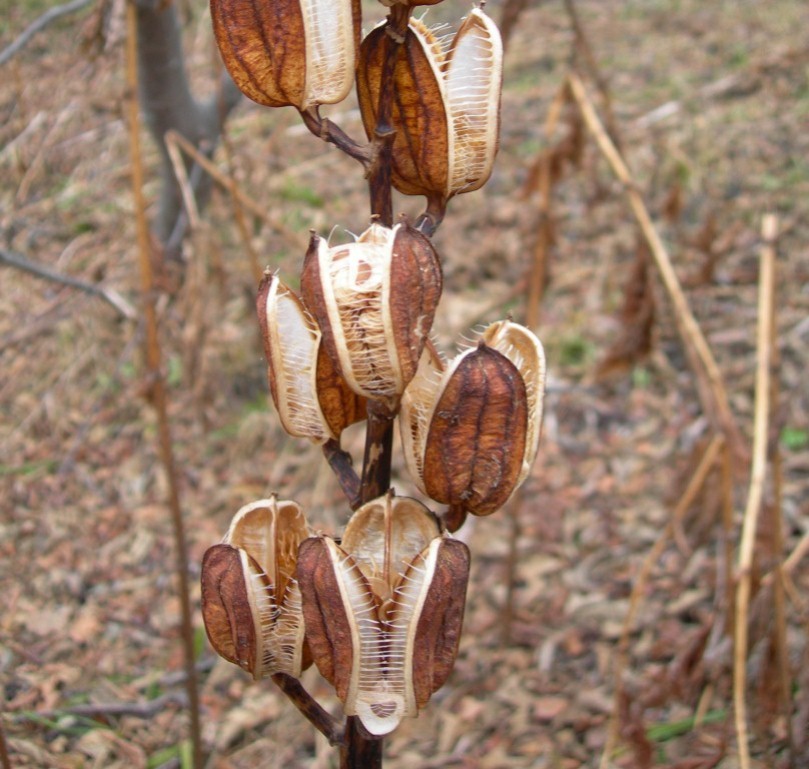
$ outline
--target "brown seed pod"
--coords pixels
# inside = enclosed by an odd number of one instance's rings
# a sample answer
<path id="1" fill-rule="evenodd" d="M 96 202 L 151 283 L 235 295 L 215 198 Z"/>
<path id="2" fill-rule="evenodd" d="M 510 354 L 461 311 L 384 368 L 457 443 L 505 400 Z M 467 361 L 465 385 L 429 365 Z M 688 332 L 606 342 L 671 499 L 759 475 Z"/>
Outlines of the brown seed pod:
<path id="1" fill-rule="evenodd" d="M 502 45 L 497 27 L 480 9 L 473 9 L 447 46 L 420 21 L 412 18 L 393 71 L 396 93 L 391 119 L 396 132 L 392 152 L 392 182 L 402 194 L 421 195 L 438 202 L 441 209 L 453 195 L 478 189 L 490 176 L 499 144 L 500 96 L 502 85 Z M 372 139 L 376 127 L 383 68 L 389 43 L 385 26 L 379 26 L 366 36 L 360 48 L 360 63 L 357 74 L 358 99 L 366 133 Z"/>
<path id="2" fill-rule="evenodd" d="M 403 717 L 414 716 L 448 677 L 457 654 L 469 571 L 469 554 L 465 544 L 439 535 L 435 517 L 417 501 L 387 495 L 360 508 L 349 523 L 341 546 L 327 537 L 312 538 L 301 544 L 298 567 L 308 642 L 319 670 L 334 686 L 347 714 L 358 716 L 369 733 L 382 736 L 393 730 Z"/>
<path id="3" fill-rule="evenodd" d="M 274 497 L 245 506 L 236 514 L 223 544 L 208 549 L 203 560 L 202 573 L 202 611 L 207 633 L 215 650 L 226 659 L 242 667 L 258 679 L 280 672 L 296 677 L 312 662 L 305 640 L 300 593 L 295 574 L 298 545 L 310 535 L 302 511 L 295 502 L 279 501 Z"/>
<path id="4" fill-rule="evenodd" d="M 323 443 L 331 438 L 338 439 L 344 428 L 365 417 L 365 403 L 350 389 L 331 363 L 324 350 L 320 329 L 297 295 L 273 274 L 265 274 L 259 288 L 257 300 L 257 311 L 268 367 L 268 379 L 272 398 L 284 428 L 290 435 L 307 438 L 317 443 Z"/>
<path id="5" fill-rule="evenodd" d="M 545 359 L 540 342 L 528 329 L 505 320 L 485 329 L 478 347 L 461 354 L 442 374 L 426 359 L 401 401 L 400 424 L 404 454 L 409 469 L 419 488 L 434 500 L 449 505 L 453 511 L 454 529 L 462 523 L 466 512 L 484 516 L 500 508 L 527 476 L 536 455 L 540 432 L 545 371 Z"/>
<path id="6" fill-rule="evenodd" d="M 424 41 L 432 41 L 432 34 L 419 22 L 412 20 L 397 58 L 394 71 L 395 93 L 391 119 L 396 131 L 392 146 L 392 183 L 402 194 L 431 196 L 445 190 L 448 177 L 448 120 L 443 95 L 440 69 L 431 61 Z M 369 139 L 373 138 L 376 126 L 382 73 L 390 40 L 383 25 L 372 30 L 363 41 L 360 48 L 360 60 L 357 72 L 357 90 L 364 127 Z M 443 56 L 438 47 L 438 56 Z"/>
<path id="7" fill-rule="evenodd" d="M 240 90 L 252 100 L 269 107 L 294 106 L 302 111 L 321 104 L 332 104 L 343 100 L 351 89 L 355 66 L 355 53 L 360 27 L 359 0 L 267 0 L 261 3 L 250 0 L 210 0 L 214 33 L 225 65 Z"/>
<path id="8" fill-rule="evenodd" d="M 526 387 L 528 410 L 528 419 L 525 451 L 518 481 L 518 486 L 526 478 L 535 460 L 541 435 L 546 373 L 546 361 L 543 347 L 539 339 L 527 328 L 508 320 L 494 322 L 484 330 L 481 339 L 489 346 L 506 356 L 518 369 Z"/>
<path id="9" fill-rule="evenodd" d="M 405 222 L 390 229 L 374 223 L 353 243 L 332 247 L 314 234 L 305 259 L 301 282 L 302 293 L 322 332 L 326 351 L 351 389 L 358 395 L 394 404 L 414 375 L 432 323 L 442 288 L 442 278 L 439 259 L 428 239 Z"/>
<path id="10" fill-rule="evenodd" d="M 425 491 L 432 499 L 453 506 L 462 506 L 468 511 L 479 515 L 492 513 L 502 506 L 514 490 L 521 470 L 527 431 L 527 400 L 524 383 L 517 369 L 505 356 L 482 344 L 462 357 L 447 380 L 434 409 L 425 446 L 423 467 Z"/>

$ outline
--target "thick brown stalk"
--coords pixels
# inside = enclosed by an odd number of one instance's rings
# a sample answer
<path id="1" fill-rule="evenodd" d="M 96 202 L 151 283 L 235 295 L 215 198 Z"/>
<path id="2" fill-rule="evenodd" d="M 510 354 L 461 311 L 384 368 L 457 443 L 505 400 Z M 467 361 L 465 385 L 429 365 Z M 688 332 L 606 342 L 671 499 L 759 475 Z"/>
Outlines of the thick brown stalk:
<path id="1" fill-rule="evenodd" d="M 198 694 L 194 662 L 194 642 L 189 591 L 185 531 L 180 507 L 178 483 L 168 416 L 167 392 L 161 370 L 161 358 L 156 315 L 153 298 L 154 289 L 145 201 L 143 197 L 143 173 L 140 143 L 140 124 L 137 97 L 138 84 L 137 63 L 138 38 L 136 8 L 131 2 L 127 7 L 127 27 L 126 66 L 128 97 L 128 109 L 133 192 L 135 204 L 139 268 L 146 336 L 145 343 L 145 360 L 150 389 L 150 398 L 156 412 L 158 427 L 159 452 L 166 476 L 175 543 L 176 557 L 175 567 L 182 614 L 182 640 L 186 672 L 185 684 L 189 702 L 190 732 L 193 754 L 193 766 L 198 769 L 203 766 Z"/>
<path id="2" fill-rule="evenodd" d="M 383 745 L 383 739 L 369 739 L 364 735 L 364 731 L 357 717 L 348 717 L 346 724 L 346 745 L 340 751 L 340 769 L 378 769 L 382 767 Z"/>
<path id="3" fill-rule="evenodd" d="M 373 152 L 368 178 L 372 214 L 377 216 L 381 224 L 390 227 L 393 223 L 391 176 L 391 155 L 395 130 L 392 124 L 392 112 L 394 96 L 394 71 L 397 57 L 407 31 L 410 8 L 397 4 L 391 8 L 386 27 L 386 48 L 384 68 L 382 73 L 376 124 L 372 146 Z"/>
<path id="4" fill-rule="evenodd" d="M 383 495 L 390 486 L 393 423 L 396 413 L 380 401 L 369 401 L 366 437 L 360 492 L 361 504 Z"/>

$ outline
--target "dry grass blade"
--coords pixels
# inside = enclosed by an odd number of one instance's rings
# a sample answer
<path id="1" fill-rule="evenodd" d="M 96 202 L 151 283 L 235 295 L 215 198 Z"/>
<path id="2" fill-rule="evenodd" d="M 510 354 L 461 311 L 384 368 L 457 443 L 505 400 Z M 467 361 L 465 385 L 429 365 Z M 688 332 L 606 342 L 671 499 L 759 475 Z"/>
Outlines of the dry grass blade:
<path id="1" fill-rule="evenodd" d="M 239 201 L 240 205 L 267 224 L 284 237 L 290 246 L 296 250 L 305 250 L 307 243 L 307 239 L 300 236 L 270 214 L 239 187 L 235 180 L 220 171 L 217 166 L 184 137 L 175 131 L 169 131 L 166 135 L 166 141 L 175 143 L 232 196 Z"/>
<path id="2" fill-rule="evenodd" d="M 176 572 L 182 616 L 182 640 L 187 678 L 185 684 L 189 702 L 190 734 L 193 751 L 193 764 L 196 769 L 202 768 L 202 755 L 199 701 L 194 662 L 194 637 L 189 592 L 186 537 L 180 504 L 178 483 L 169 422 L 166 386 L 161 371 L 161 354 L 156 315 L 153 299 L 154 284 L 150 252 L 150 243 L 143 190 L 143 168 L 139 136 L 140 126 L 138 101 L 137 48 L 138 42 L 135 4 L 129 3 L 127 9 L 126 77 L 129 92 L 128 107 L 130 148 L 132 159 L 132 183 L 135 207 L 139 264 L 146 332 L 146 364 L 151 386 L 151 399 L 157 415 L 160 455 L 166 473 L 176 552 Z"/>
<path id="3" fill-rule="evenodd" d="M 744 516 L 738 562 L 739 574 L 736 597 L 735 635 L 733 677 L 735 720 L 740 765 L 741 769 L 750 769 L 751 763 L 747 717 L 746 697 L 749 606 L 752 587 L 752 571 L 757 527 L 762 505 L 766 475 L 771 389 L 771 376 L 775 251 L 773 244 L 777 233 L 777 219 L 771 214 L 764 218 L 762 229 L 764 247 L 761 252 L 759 290 L 756 383 L 752 463 L 749 491 Z"/>
<path id="4" fill-rule="evenodd" d="M 568 80 L 572 94 L 580 109 L 587 126 L 593 135 L 602 153 L 625 188 L 630 205 L 646 238 L 666 289 L 674 306 L 677 326 L 689 356 L 696 356 L 702 366 L 694 365 L 704 412 L 709 418 L 718 420 L 717 427 L 725 433 L 729 442 L 740 454 L 742 443 L 730 409 L 726 390 L 721 373 L 705 337 L 691 310 L 673 267 L 667 251 L 626 164 L 617 148 L 605 130 L 581 81 L 577 75 L 571 74 Z"/>

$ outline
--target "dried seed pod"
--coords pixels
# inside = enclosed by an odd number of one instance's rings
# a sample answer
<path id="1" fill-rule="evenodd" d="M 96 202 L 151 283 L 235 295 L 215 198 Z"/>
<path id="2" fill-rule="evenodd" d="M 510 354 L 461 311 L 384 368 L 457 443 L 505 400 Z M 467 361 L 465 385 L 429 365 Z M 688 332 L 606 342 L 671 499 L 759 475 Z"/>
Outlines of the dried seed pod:
<path id="1" fill-rule="evenodd" d="M 224 543 L 208 549 L 203 559 L 202 572 L 202 611 L 207 634 L 215 650 L 226 659 L 242 667 L 258 679 L 280 672 L 296 677 L 312 662 L 306 645 L 301 605 L 300 589 L 294 576 L 299 544 L 311 534 L 300 507 L 292 501 L 278 501 L 274 496 L 243 507 L 234 517 Z"/>
<path id="2" fill-rule="evenodd" d="M 403 397 L 400 419 L 403 448 L 408 467 L 419 488 L 434 500 L 451 506 L 461 522 L 465 512 L 484 516 L 499 509 L 527 476 L 536 454 L 541 422 L 545 364 L 541 344 L 530 331 L 508 321 L 488 327 L 477 347 L 459 355 L 441 375 L 425 363 Z"/>
<path id="3" fill-rule="evenodd" d="M 272 398 L 284 428 L 292 436 L 308 438 L 317 443 L 322 443 L 332 438 L 338 438 L 345 427 L 365 417 L 364 403 L 350 389 L 331 363 L 323 348 L 321 331 L 297 295 L 273 274 L 266 274 L 258 289 L 257 310 L 268 366 L 268 379 Z"/>
<path id="4" fill-rule="evenodd" d="M 352 85 L 360 23 L 359 0 L 268 0 L 258 3 L 251 0 L 210 0 L 214 32 L 224 63 L 236 84 L 245 95 L 262 105 L 273 107 L 292 105 L 303 111 L 321 104 L 337 103 L 347 97 Z"/>
<path id="5" fill-rule="evenodd" d="M 442 278 L 439 259 L 429 240 L 404 221 L 391 229 L 373 223 L 354 243 L 332 247 L 314 234 L 305 259 L 301 282 L 303 296 L 321 329 L 326 350 L 350 388 L 357 394 L 394 404 L 414 375 L 432 323 L 442 288 Z"/>
<path id="6" fill-rule="evenodd" d="M 298 564 L 308 642 L 320 673 L 333 684 L 347 714 L 358 716 L 369 733 L 382 736 L 393 730 L 404 717 L 416 715 L 448 677 L 457 656 L 469 569 L 469 551 L 463 543 L 439 535 L 435 517 L 417 501 L 387 495 L 360 508 L 349 523 L 340 546 L 328 537 L 309 538 L 301 545 Z"/>
<path id="7" fill-rule="evenodd" d="M 404 194 L 423 195 L 443 206 L 453 195 L 478 189 L 490 176 L 499 144 L 500 96 L 502 85 L 502 43 L 496 26 L 480 9 L 473 9 L 447 47 L 420 20 L 412 19 L 396 62 L 394 73 L 397 97 L 392 109 L 392 122 L 397 132 L 393 142 L 392 177 L 394 186 Z M 357 80 L 357 90 L 364 126 L 369 138 L 374 135 L 387 43 L 384 25 L 373 29 L 361 44 Z"/>
<path id="8" fill-rule="evenodd" d="M 526 445 L 518 485 L 526 478 L 535 460 L 541 435 L 546 372 L 546 361 L 543 347 L 539 339 L 527 328 L 507 319 L 490 324 L 484 331 L 481 337 L 485 343 L 503 354 L 518 368 L 526 388 L 528 415 Z"/>

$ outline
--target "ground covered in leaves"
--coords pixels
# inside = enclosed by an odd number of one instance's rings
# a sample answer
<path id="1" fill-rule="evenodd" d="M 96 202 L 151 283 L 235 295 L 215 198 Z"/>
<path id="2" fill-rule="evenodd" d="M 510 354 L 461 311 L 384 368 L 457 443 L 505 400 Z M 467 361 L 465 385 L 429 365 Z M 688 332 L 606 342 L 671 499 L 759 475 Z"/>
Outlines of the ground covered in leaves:
<path id="1" fill-rule="evenodd" d="M 533 475 L 509 509 L 463 527 L 474 556 L 464 633 L 455 673 L 418 719 L 404 724 L 386 744 L 386 767 L 736 767 L 729 627 L 735 619 L 725 572 L 727 544 L 735 559 L 747 494 L 752 427 L 761 218 L 768 211 L 779 215 L 777 334 L 779 398 L 771 437 L 781 456 L 782 557 L 809 531 L 809 52 L 805 3 L 585 2 L 576 5 L 612 99 L 618 136 L 726 383 L 742 441 L 735 452 L 732 519 L 723 523 L 719 469 L 649 561 L 713 433 L 674 322 L 671 304 L 653 267 L 644 276 L 642 240 L 619 184 L 571 110 L 550 141 L 541 130 L 551 102 L 568 71 L 574 35 L 562 2 L 533 3 L 513 32 L 507 55 L 501 149 L 495 174 L 486 190 L 456 199 L 435 241 L 444 259 L 446 290 L 435 326 L 445 350 L 472 327 L 510 314 L 525 318 L 525 283 L 540 231 L 539 204 L 529 171 L 542 150 L 568 138 L 553 191 L 553 237 L 538 328 L 550 362 L 544 437 Z M 152 767 L 181 765 L 188 738 L 171 529 L 140 352 L 143 327 L 97 297 L 2 266 L 0 298 L 0 682 L 4 726 L 14 767 Z M 333 766 L 333 752 L 269 683 L 253 683 L 239 670 L 214 657 L 202 632 L 196 579 L 204 550 L 220 539 L 237 507 L 275 491 L 300 501 L 322 530 L 334 530 L 348 512 L 318 450 L 286 439 L 270 406 L 253 310 L 254 279 L 229 198 L 218 191 L 179 265 L 161 272 L 158 302 L 173 431 L 188 530 L 206 751 L 217 769 Z M 124 95 L 121 8 L 112 3 L 104 39 L 95 38 L 95 10 L 45 30 L 0 71 L 0 248 L 118 292 L 136 307 L 138 282 Z M 309 136 L 287 110 L 272 112 L 244 103 L 227 124 L 230 159 L 237 182 L 267 213 L 248 224 L 255 254 L 295 283 L 309 228 L 363 230 L 368 212 L 358 166 Z M 771 473 L 761 515 L 751 603 L 747 701 L 755 767 L 786 767 L 791 720 L 797 767 L 809 765 L 808 559 L 791 565 L 786 603 L 791 711 L 779 702 L 771 578 L 779 544 Z M 213 58 L 207 13 L 195 6 L 188 20 L 189 65 L 200 91 L 210 88 Z M 43 8 L 20 2 L 0 22 L 0 46 L 6 46 Z M 349 103 L 330 112 L 348 131 L 360 134 L 359 116 Z M 313 670 L 303 680 L 336 713 L 339 703 Z M 157 197 L 157 156 L 146 136 L 149 200 Z M 633 620 L 624 633 L 633 585 L 648 570 Z M 466 9 L 448 0 L 433 16 L 451 18 Z M 418 201 L 400 199 L 396 207 L 416 215 Z M 413 490 L 399 465 L 395 487 Z M 347 444 L 358 452 L 362 436 L 354 431 Z M 224 170 L 229 161 L 221 148 L 214 160 Z M 618 737 L 605 757 L 611 727 Z"/>

